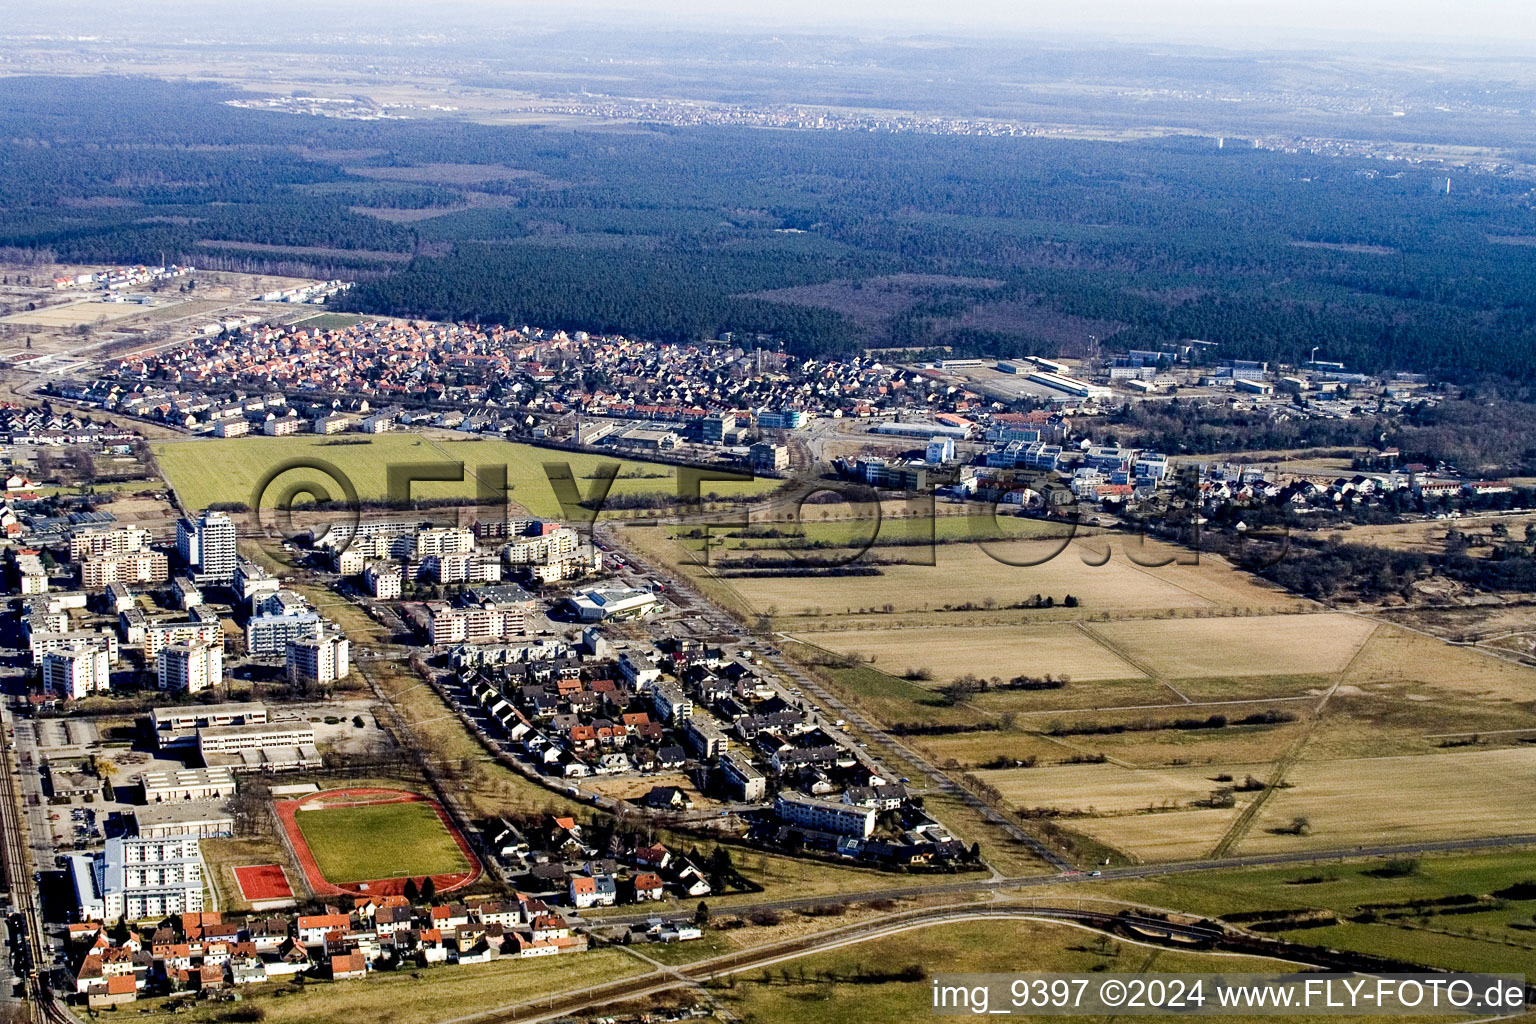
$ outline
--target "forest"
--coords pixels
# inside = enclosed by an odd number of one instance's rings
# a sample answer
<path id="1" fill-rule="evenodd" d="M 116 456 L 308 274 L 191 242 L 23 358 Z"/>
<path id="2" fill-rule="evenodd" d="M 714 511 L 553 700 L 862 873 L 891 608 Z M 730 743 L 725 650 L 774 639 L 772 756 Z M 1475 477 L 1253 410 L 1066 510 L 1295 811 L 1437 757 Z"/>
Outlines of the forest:
<path id="1" fill-rule="evenodd" d="M 360 281 L 344 302 L 357 311 L 525 323 L 681 340 L 737 331 L 807 354 L 896 345 L 974 355 L 1075 354 L 1092 345 L 1145 347 L 1190 337 L 1219 342 L 1221 356 L 1297 361 L 1312 353 L 1363 370 L 1408 369 L 1466 381 L 1493 374 L 1527 382 L 1536 377 L 1536 237 L 1528 180 L 1463 172 L 1447 195 L 1443 172 L 1426 166 L 1226 147 L 1192 136 L 1130 142 L 619 125 L 585 128 L 480 125 L 449 118 L 364 122 L 231 108 L 221 87 L 138 79 L 14 77 L 0 83 L 0 248 L 73 262 L 191 261 L 224 251 Z M 250 243 L 287 248 L 265 254 L 239 248 Z"/>

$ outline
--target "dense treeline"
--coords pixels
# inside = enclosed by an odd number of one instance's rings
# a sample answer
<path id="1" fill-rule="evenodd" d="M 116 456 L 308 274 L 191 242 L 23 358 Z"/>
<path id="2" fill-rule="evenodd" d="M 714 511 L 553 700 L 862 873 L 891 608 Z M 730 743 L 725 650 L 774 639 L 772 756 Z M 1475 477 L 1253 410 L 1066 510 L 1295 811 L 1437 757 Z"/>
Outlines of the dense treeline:
<path id="1" fill-rule="evenodd" d="M 217 87 L 134 80 L 13 78 L 0 85 L 0 248 L 55 251 L 62 260 L 144 260 L 161 251 L 192 260 L 205 241 L 349 250 L 340 268 L 393 270 L 351 293 L 349 303 L 378 312 L 522 321 L 681 339 L 727 330 L 765 333 L 802 352 L 836 351 L 887 343 L 998 355 L 1057 350 L 1092 333 L 1118 347 L 1197 337 L 1220 342 L 1222 355 L 1296 361 L 1312 350 L 1366 370 L 1395 367 L 1469 378 L 1489 373 L 1536 381 L 1536 246 L 1505 243 L 1535 236 L 1525 182 L 1464 174 L 1448 196 L 1429 169 L 1234 148 L 1218 151 L 1204 138 L 1135 143 L 659 127 L 644 132 L 477 125 L 448 120 L 359 122 L 234 109 Z M 923 286 L 895 309 L 819 308 L 752 296 L 766 290 L 897 273 L 953 274 L 971 281 Z M 481 164 L 484 174 L 451 180 L 387 181 L 363 172 L 437 164 Z M 366 210 L 450 211 L 404 224 Z M 415 254 L 409 266 L 392 266 L 371 252 Z"/>

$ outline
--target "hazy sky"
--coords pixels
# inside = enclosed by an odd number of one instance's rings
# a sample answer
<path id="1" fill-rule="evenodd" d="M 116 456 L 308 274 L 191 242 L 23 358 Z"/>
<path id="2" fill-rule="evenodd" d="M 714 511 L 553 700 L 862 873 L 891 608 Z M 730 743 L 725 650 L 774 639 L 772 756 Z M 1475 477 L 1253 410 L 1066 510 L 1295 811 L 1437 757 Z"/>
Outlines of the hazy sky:
<path id="1" fill-rule="evenodd" d="M 914 29 L 930 30 L 1086 33 L 1195 40 L 1205 38 L 1233 43 L 1249 40 L 1258 44 L 1274 39 L 1342 39 L 1402 37 L 1536 41 L 1536 0 L 936 0 L 771 0 L 767 3 L 744 3 L 739 0 L 648 0 L 639 4 L 622 0 L 571 0 L 566 10 L 605 10 L 633 16 L 637 12 L 700 24 L 728 22 L 835 28 L 857 27 L 867 31 Z M 515 1 L 479 0 L 487 6 L 516 6 Z"/>
<path id="2" fill-rule="evenodd" d="M 850 32 L 868 36 L 919 32 L 985 36 L 1065 34 L 1140 40 L 1153 39 L 1244 47 L 1354 40 L 1415 39 L 1422 42 L 1488 40 L 1502 53 L 1536 53 L 1536 0 L 238 0 L 143 0 L 117 5 L 98 0 L 52 0 L 44 5 L 0 0 L 0 22 L 21 30 L 87 34 L 127 26 L 143 31 L 193 35 L 210 22 L 247 31 L 293 30 L 321 34 L 334 30 L 456 34 L 490 23 L 498 28 L 573 26 L 590 22 L 670 28 Z"/>

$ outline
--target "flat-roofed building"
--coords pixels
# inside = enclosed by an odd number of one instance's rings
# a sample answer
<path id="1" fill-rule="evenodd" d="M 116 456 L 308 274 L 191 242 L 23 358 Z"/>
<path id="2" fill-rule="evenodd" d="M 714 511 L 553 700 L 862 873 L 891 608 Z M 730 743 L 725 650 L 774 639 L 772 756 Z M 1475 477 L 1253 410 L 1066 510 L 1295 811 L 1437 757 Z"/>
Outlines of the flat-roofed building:
<path id="1" fill-rule="evenodd" d="M 110 921 L 158 919 L 185 913 L 200 913 L 203 908 L 204 882 L 198 840 L 190 837 L 162 838 L 113 837 L 107 840 L 104 852 L 92 855 L 78 854 L 71 857 L 70 873 L 81 919 Z"/>
<path id="2" fill-rule="evenodd" d="M 243 602 L 249 603 L 252 599 L 278 591 L 281 587 L 281 582 L 259 565 L 247 559 L 238 559 L 233 582 L 233 588 Z"/>
<path id="3" fill-rule="evenodd" d="M 475 551 L 475 536 L 470 528 L 445 527 L 423 529 L 416 532 L 413 553 L 416 558 L 454 554 L 469 554 Z"/>
<path id="4" fill-rule="evenodd" d="M 160 803 L 133 808 L 130 812 L 135 819 L 135 830 L 138 837 L 151 839 L 193 838 L 197 839 L 230 837 L 234 835 L 234 816 L 217 802 L 201 801 Z"/>
<path id="5" fill-rule="evenodd" d="M 129 644 L 141 644 L 145 641 L 149 624 L 149 618 L 142 608 L 136 606 L 120 611 L 118 628 L 122 635 L 123 642 Z"/>
<path id="6" fill-rule="evenodd" d="M 663 604 L 652 591 L 616 586 L 584 588 L 565 600 L 580 620 L 584 622 L 639 618 L 659 611 Z"/>
<path id="7" fill-rule="evenodd" d="M 233 579 L 238 559 L 236 528 L 228 514 L 220 511 L 204 511 L 195 519 L 184 519 L 178 522 L 177 547 L 182 561 L 193 570 L 193 578 L 200 583 L 228 583 Z"/>
<path id="8" fill-rule="evenodd" d="M 873 833 L 877 812 L 875 808 L 818 799 L 799 794 L 782 792 L 775 799 L 775 813 L 782 821 L 814 831 L 867 838 Z"/>
<path id="9" fill-rule="evenodd" d="M 277 771 L 319 766 L 322 762 L 315 746 L 314 728 L 306 722 L 269 722 L 265 724 L 251 724 L 200 728 L 197 733 L 199 751 L 205 765 L 209 767 L 228 767 L 235 771 Z"/>
<path id="10" fill-rule="evenodd" d="M 159 748 L 197 746 L 199 729 L 212 727 L 221 727 L 268 723 L 271 717 L 265 705 L 258 702 L 235 702 L 231 703 L 195 706 L 154 708 L 150 714 L 151 728 Z"/>
<path id="11" fill-rule="evenodd" d="M 472 644 L 494 642 L 523 631 L 526 625 L 526 611 L 520 607 L 494 608 L 454 608 L 444 605 L 436 605 L 430 608 L 429 636 L 433 645 L 468 643 Z"/>
<path id="12" fill-rule="evenodd" d="M 136 607 L 136 598 L 126 585 L 119 583 L 113 583 L 106 586 L 103 604 L 105 611 L 111 614 L 119 614 L 131 608 Z"/>
<path id="13" fill-rule="evenodd" d="M 366 555 L 361 545 L 354 544 L 334 550 L 332 558 L 335 571 L 339 574 L 345 576 L 357 575 L 363 572 L 367 559 Z"/>
<path id="14" fill-rule="evenodd" d="M 710 716 L 701 712 L 688 718 L 684 724 L 684 740 L 699 758 L 715 757 L 726 752 L 729 747 L 729 739 Z"/>
<path id="15" fill-rule="evenodd" d="M 44 687 L 66 700 L 77 700 L 96 693 L 110 692 L 110 661 L 107 651 L 99 646 L 80 646 L 63 650 L 46 652 L 42 658 L 42 679 Z"/>
<path id="16" fill-rule="evenodd" d="M 81 586 L 90 589 L 104 588 L 110 584 L 144 584 L 165 582 L 169 577 L 169 562 L 166 556 L 159 552 L 144 550 L 88 558 L 80 563 Z"/>
<path id="17" fill-rule="evenodd" d="M 221 684 L 223 671 L 223 644 L 194 643 L 185 645 L 173 644 L 162 648 L 157 655 L 157 670 L 158 686 L 162 690 L 192 694 Z"/>
<path id="18" fill-rule="evenodd" d="M 349 675 L 350 642 L 347 637 L 338 633 L 330 633 L 319 637 L 302 639 L 290 642 L 286 650 L 286 663 L 288 677 L 291 683 L 314 686 L 327 686 Z"/>
<path id="19" fill-rule="evenodd" d="M 288 644 L 297 640 L 319 637 L 323 630 L 325 621 L 317 612 L 307 611 L 296 614 L 266 614 L 256 615 L 247 620 L 246 629 L 247 653 L 260 657 L 284 656 Z"/>
<path id="20" fill-rule="evenodd" d="M 107 652 L 109 663 L 115 664 L 118 659 L 118 641 L 115 633 L 87 630 L 58 632 L 33 632 L 28 639 L 34 665 L 41 666 L 44 655 L 50 652 L 63 651 L 82 646 L 101 648 Z"/>
<path id="21" fill-rule="evenodd" d="M 194 768 L 145 773 L 140 780 L 144 801 L 148 804 L 172 802 L 222 800 L 234 795 L 237 787 L 234 773 L 226 767 Z"/>
<path id="22" fill-rule="evenodd" d="M 753 802 L 762 800 L 766 792 L 766 779 L 765 774 L 751 764 L 745 755 L 738 751 L 730 751 L 720 756 L 719 767 L 721 775 L 740 801 Z"/>
<path id="23" fill-rule="evenodd" d="M 191 579 L 184 577 L 177 577 L 172 584 L 178 606 L 184 610 L 190 610 L 205 603 L 201 589 Z"/>
<path id="24" fill-rule="evenodd" d="M 129 525 L 113 528 L 87 528 L 75 531 L 69 539 L 70 561 L 80 562 L 88 558 L 117 555 L 131 552 L 148 550 L 151 542 L 151 532 L 141 527 Z"/>
<path id="25" fill-rule="evenodd" d="M 369 592 L 374 597 L 383 600 L 399 599 L 403 592 L 403 575 L 399 566 L 389 563 L 374 562 L 368 564 L 363 571 L 364 582 Z"/>
<path id="26" fill-rule="evenodd" d="M 166 646 L 202 644 L 222 646 L 224 642 L 223 628 L 217 621 L 179 621 L 150 623 L 146 628 L 143 640 L 145 659 L 157 659 L 160 653 Z"/>

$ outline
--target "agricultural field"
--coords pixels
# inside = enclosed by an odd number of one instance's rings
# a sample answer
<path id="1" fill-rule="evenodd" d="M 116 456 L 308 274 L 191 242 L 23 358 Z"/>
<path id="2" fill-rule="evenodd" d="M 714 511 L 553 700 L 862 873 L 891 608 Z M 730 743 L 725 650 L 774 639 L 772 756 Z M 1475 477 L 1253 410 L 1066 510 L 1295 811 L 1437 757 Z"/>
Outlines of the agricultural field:
<path id="1" fill-rule="evenodd" d="M 323 313 L 308 317 L 293 323 L 294 327 L 309 330 L 335 330 L 351 327 L 370 318 L 355 314 L 343 313 Z"/>
<path id="2" fill-rule="evenodd" d="M 1375 622 L 1343 613 L 1210 619 L 1125 621 L 1093 624 L 1091 634 L 1160 677 L 1183 679 L 1212 676 L 1260 676 L 1335 673 L 1343 670 L 1376 628 Z"/>
<path id="3" fill-rule="evenodd" d="M 44 307 L 7 316 L 1 322 L 26 326 L 66 328 L 124 319 L 145 312 L 148 307 L 135 303 L 108 303 L 93 299 Z"/>
<path id="4" fill-rule="evenodd" d="M 1018 674 L 1068 676 L 1075 681 L 1144 679 L 1143 672 L 1069 623 L 1006 627 L 948 627 L 932 629 L 921 644 L 914 644 L 912 633 L 904 629 L 865 628 L 803 633 L 799 638 L 839 653 L 855 655 L 887 672 L 900 674 L 911 668 L 928 669 L 935 682 L 947 682 L 967 672 L 980 676 L 1009 678 Z"/>
<path id="5" fill-rule="evenodd" d="M 676 494 L 677 482 L 673 466 L 538 448 L 494 439 L 438 439 L 410 432 L 380 435 L 296 436 L 277 438 L 196 439 L 155 444 L 155 453 L 164 473 L 186 507 L 196 510 L 221 501 L 254 504 L 263 497 L 253 493 L 269 473 L 300 459 L 323 460 L 349 478 L 361 500 L 380 499 L 387 495 L 386 474 L 391 465 L 432 464 L 461 467 L 464 480 L 415 483 L 412 487 L 413 498 L 474 498 L 491 468 L 505 466 L 509 501 L 539 516 L 560 516 L 561 507 L 542 465 L 547 462 L 568 464 L 583 495 L 590 493 L 597 467 L 617 463 L 621 467 L 610 494 Z M 272 481 L 261 507 L 270 507 L 290 485 L 312 484 L 334 500 L 343 500 L 344 490 L 321 470 L 292 469 Z M 701 489 L 705 494 L 754 495 L 774 489 L 779 481 L 761 479 L 746 483 L 706 482 Z"/>
<path id="6" fill-rule="evenodd" d="M 932 560 L 923 545 L 1043 538 L 1057 540 L 1096 534 L 1100 529 L 1003 514 L 997 515 L 973 505 L 937 505 L 930 510 L 895 502 L 883 502 L 880 520 L 849 514 L 849 505 L 803 505 L 797 514 L 754 513 L 750 527 L 717 528 L 709 530 L 710 559 L 721 566 L 743 557 L 780 551 L 818 553 L 827 548 L 831 555 L 851 560 L 866 547 L 879 547 L 878 557 L 921 562 Z M 704 551 L 705 543 L 702 527 L 681 525 L 667 529 L 686 550 Z"/>
<path id="7" fill-rule="evenodd" d="M 1195 565 L 1140 566 L 1126 557 L 1127 538 L 1105 537 L 1070 541 L 1036 540 L 937 546 L 934 565 L 878 564 L 878 574 L 817 577 L 812 587 L 800 576 L 729 576 L 720 581 L 752 609 L 775 616 L 808 616 L 815 619 L 863 608 L 903 611 L 938 612 L 960 606 L 1012 606 L 1026 604 L 1042 594 L 1061 604 L 1070 594 L 1084 611 L 1092 614 L 1244 608 L 1262 610 L 1300 607 L 1302 603 L 1275 589 L 1235 574 L 1225 563 L 1206 555 Z M 1128 542 L 1143 562 L 1177 558 L 1187 553 L 1150 541 L 1143 546 Z M 874 548 L 871 554 L 883 556 L 887 548 Z M 1101 560 L 1107 547 L 1113 555 L 1101 564 Z"/>
<path id="8" fill-rule="evenodd" d="M 1304 761 L 1286 773 L 1290 788 L 1275 792 L 1263 807 L 1241 849 L 1255 853 L 1312 848 L 1338 848 L 1353 844 L 1398 843 L 1450 839 L 1468 835 L 1498 835 L 1536 832 L 1536 745 L 1516 748 L 1443 752 L 1435 755 Z M 1290 823 L 1304 817 L 1310 822 L 1306 835 L 1291 834 Z"/>
<path id="9" fill-rule="evenodd" d="M 1231 853 L 1302 850 L 1536 831 L 1536 820 L 1518 796 L 1536 789 L 1536 670 L 1476 648 L 1453 645 L 1378 618 L 1333 611 L 1292 597 L 1212 557 L 1195 564 L 1138 565 L 1124 556 L 1127 539 L 1113 533 L 1074 539 L 1057 558 L 1021 568 L 999 563 L 980 544 L 939 544 L 936 566 L 885 561 L 908 550 L 899 540 L 872 546 L 866 556 L 880 575 L 744 575 L 731 564 L 732 549 L 705 569 L 661 530 L 627 530 L 649 555 L 672 561 L 718 599 L 747 613 L 768 614 L 785 650 L 936 764 L 988 786 L 1002 806 L 1052 815 L 1054 823 L 1133 861 L 1201 858 L 1220 847 Z M 1057 546 L 1045 540 L 1019 540 L 989 546 L 1033 553 Z M 834 520 L 809 529 L 845 535 L 857 525 Z M 891 517 L 881 536 L 908 537 L 905 520 Z M 1177 555 L 1172 548 L 1148 543 L 1146 554 Z M 1036 593 L 1053 597 L 1053 608 L 1037 606 Z"/>

